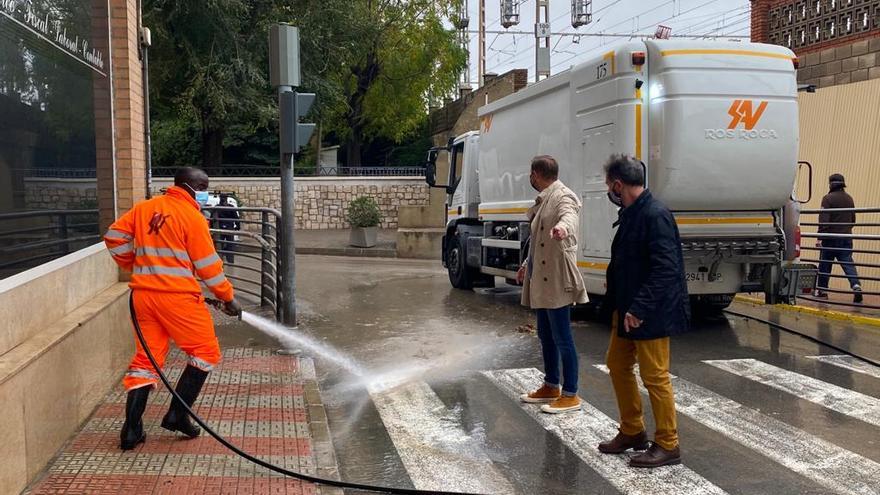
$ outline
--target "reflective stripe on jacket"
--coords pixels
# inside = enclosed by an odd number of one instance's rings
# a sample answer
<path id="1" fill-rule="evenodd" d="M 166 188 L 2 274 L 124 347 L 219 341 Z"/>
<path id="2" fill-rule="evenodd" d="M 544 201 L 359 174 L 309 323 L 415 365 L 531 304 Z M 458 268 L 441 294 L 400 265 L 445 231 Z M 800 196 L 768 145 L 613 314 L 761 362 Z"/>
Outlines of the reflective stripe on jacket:
<path id="1" fill-rule="evenodd" d="M 224 301 L 232 301 L 234 294 L 233 287 L 224 274 L 222 261 L 216 252 L 206 219 L 200 213 L 198 204 L 184 189 L 174 186 L 164 195 L 139 203 L 110 226 L 104 237 L 105 243 L 114 259 L 123 269 L 132 272 L 130 287 L 134 289 L 144 289 L 168 292 L 202 293 L 196 275 L 204 282 L 215 296 Z"/>

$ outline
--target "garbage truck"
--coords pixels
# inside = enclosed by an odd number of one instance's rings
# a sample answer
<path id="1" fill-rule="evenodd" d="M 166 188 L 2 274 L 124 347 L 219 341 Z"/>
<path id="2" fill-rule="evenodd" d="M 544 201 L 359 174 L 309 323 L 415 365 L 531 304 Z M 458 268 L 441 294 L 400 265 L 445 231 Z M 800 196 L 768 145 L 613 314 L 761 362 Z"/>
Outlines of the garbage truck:
<path id="1" fill-rule="evenodd" d="M 627 42 L 576 66 L 479 108 L 480 129 L 453 138 L 428 152 L 425 182 L 447 191 L 447 223 L 442 245 L 442 260 L 454 288 L 493 287 L 498 276 L 515 285 L 516 271 L 527 255 L 530 232 L 526 213 L 537 197 L 529 182 L 531 157 L 550 154 L 560 163 L 560 179 L 581 198 L 578 264 L 593 301 L 604 295 L 618 208 L 607 199 L 604 166 L 612 154 L 629 154 L 643 162 L 649 189 L 673 211 L 680 231 L 689 293 L 694 303 L 710 309 L 727 307 L 737 292 L 762 292 L 767 302 L 788 301 L 813 289 L 815 270 L 798 263 L 799 239 L 797 198 L 794 193 L 796 178 L 809 164 L 798 161 L 797 59 L 792 51 L 777 45 L 697 40 L 645 40 Z M 448 172 L 444 185 L 437 181 L 439 155 L 447 154 Z"/>

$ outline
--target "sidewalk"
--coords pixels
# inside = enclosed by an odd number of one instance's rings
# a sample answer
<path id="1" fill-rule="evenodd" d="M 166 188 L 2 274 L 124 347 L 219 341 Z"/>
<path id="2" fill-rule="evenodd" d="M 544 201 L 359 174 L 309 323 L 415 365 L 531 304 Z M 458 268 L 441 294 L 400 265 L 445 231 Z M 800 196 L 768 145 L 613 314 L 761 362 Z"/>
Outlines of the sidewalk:
<path id="1" fill-rule="evenodd" d="M 350 230 L 346 229 L 333 229 L 331 230 L 296 230 L 295 235 L 296 250 L 297 254 L 306 254 L 336 256 L 374 257 L 393 258 L 397 257 L 396 243 L 397 229 L 380 229 L 378 232 L 377 245 L 371 248 L 357 248 L 349 245 Z"/>
<path id="2" fill-rule="evenodd" d="M 119 449 L 119 431 L 123 422 L 126 394 L 120 387 L 111 392 L 41 477 L 24 493 L 41 494 L 261 494 L 265 493 L 306 495 L 336 492 L 276 474 L 238 457 L 204 432 L 196 439 L 185 439 L 161 428 L 159 424 L 170 402 L 170 395 L 161 384 L 152 394 L 144 418 L 147 442 L 126 453 Z M 303 473 L 338 479 L 338 471 L 311 359 L 276 354 L 270 350 L 235 347 L 225 349 L 222 363 L 211 374 L 196 405 L 196 412 L 226 438 L 244 450 L 274 464 Z M 169 356 L 166 367 L 169 378 L 174 384 L 186 364 L 183 354 L 175 349 Z"/>
<path id="3" fill-rule="evenodd" d="M 775 307 L 781 310 L 808 314 L 819 317 L 842 321 L 850 321 L 856 323 L 880 327 L 880 310 L 852 304 L 852 295 L 848 294 L 828 293 L 828 302 L 817 300 L 811 296 L 807 299 L 799 297 L 796 305 L 776 305 Z M 763 305 L 763 297 L 756 294 L 739 294 L 736 299 L 742 302 L 759 305 Z M 880 306 L 880 297 L 867 295 L 864 298 L 863 304 L 869 306 Z M 831 304 L 835 302 L 848 304 L 847 305 Z"/>

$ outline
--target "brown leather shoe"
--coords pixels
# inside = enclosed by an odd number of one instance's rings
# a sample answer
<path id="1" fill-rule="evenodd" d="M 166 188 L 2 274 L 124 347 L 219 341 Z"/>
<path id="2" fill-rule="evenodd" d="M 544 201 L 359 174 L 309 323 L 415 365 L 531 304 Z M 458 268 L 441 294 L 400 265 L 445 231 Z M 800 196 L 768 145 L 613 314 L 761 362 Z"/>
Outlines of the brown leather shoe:
<path id="1" fill-rule="evenodd" d="M 655 468 L 670 465 L 676 465 L 681 463 L 680 449 L 677 445 L 673 450 L 667 450 L 652 442 L 651 445 L 647 451 L 631 458 L 629 464 L 630 467 L 645 468 Z"/>
<path id="2" fill-rule="evenodd" d="M 643 431 L 635 435 L 626 435 L 620 432 L 615 436 L 612 440 L 600 443 L 598 447 L 599 451 L 606 454 L 619 454 L 624 452 L 629 449 L 642 451 L 648 449 L 649 445 L 646 432 Z"/>

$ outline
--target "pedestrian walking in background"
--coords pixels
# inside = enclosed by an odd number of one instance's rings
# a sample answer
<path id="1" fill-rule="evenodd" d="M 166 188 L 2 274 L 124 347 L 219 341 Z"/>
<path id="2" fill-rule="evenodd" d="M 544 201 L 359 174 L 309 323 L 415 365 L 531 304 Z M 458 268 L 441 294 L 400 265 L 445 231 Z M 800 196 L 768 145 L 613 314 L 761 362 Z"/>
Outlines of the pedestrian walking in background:
<path id="1" fill-rule="evenodd" d="M 863 299 L 862 290 L 852 255 L 853 242 L 851 238 L 834 237 L 837 235 L 851 235 L 856 221 L 856 213 L 851 211 L 824 211 L 820 213 L 818 232 L 820 236 L 816 246 L 821 248 L 820 257 L 819 274 L 817 280 L 817 288 L 814 296 L 822 298 L 828 297 L 826 292 L 835 259 L 839 263 L 848 280 L 854 295 L 853 299 L 854 303 L 861 303 Z M 829 193 L 822 198 L 821 209 L 855 209 L 854 200 L 845 190 L 846 186 L 844 176 L 840 174 L 832 174 L 829 178 Z M 832 234 L 825 238 L 820 234 Z"/>

